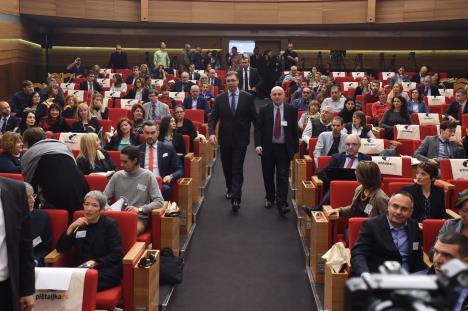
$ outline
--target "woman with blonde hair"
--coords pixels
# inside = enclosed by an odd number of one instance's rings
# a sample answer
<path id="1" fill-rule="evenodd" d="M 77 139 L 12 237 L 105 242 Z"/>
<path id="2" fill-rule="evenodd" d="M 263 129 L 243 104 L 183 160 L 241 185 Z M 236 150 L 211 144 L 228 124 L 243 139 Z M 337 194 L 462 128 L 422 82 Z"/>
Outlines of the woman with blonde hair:
<path id="1" fill-rule="evenodd" d="M 109 115 L 108 107 L 104 106 L 103 101 L 103 95 L 98 92 L 94 92 L 91 99 L 90 112 L 91 116 L 94 117 L 99 120 L 104 120 L 108 119 Z"/>
<path id="2" fill-rule="evenodd" d="M 74 118 L 76 114 L 77 109 L 79 102 L 77 98 L 73 95 L 69 95 L 65 98 L 63 112 L 62 114 L 63 118 Z"/>
<path id="3" fill-rule="evenodd" d="M 107 151 L 101 148 L 99 139 L 96 133 L 86 133 L 81 137 L 80 144 L 80 152 L 76 160 L 78 166 L 84 175 L 92 174 L 98 172 L 115 171 L 115 165 L 111 159 Z"/>
<path id="4" fill-rule="evenodd" d="M 92 117 L 89 111 L 89 108 L 87 104 L 83 102 L 78 105 L 76 114 L 75 116 L 76 122 L 73 123 L 72 128 L 73 133 L 86 133 L 91 132 L 98 133 L 101 128 L 99 121 L 96 117 Z"/>
<path id="5" fill-rule="evenodd" d="M 148 76 L 150 75 L 149 68 L 147 64 L 141 64 L 140 67 L 140 76 L 145 77 L 143 76 Z"/>

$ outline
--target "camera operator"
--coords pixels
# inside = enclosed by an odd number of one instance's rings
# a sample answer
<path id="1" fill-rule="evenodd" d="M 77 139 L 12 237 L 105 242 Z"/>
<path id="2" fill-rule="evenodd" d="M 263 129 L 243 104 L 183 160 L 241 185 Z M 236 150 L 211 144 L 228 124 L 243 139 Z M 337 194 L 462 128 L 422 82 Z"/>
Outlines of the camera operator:
<path id="1" fill-rule="evenodd" d="M 366 221 L 362 224 L 358 238 L 351 252 L 351 264 L 354 275 L 359 276 L 365 272 L 369 272 L 374 273 L 379 271 L 378 267 L 386 261 L 398 261 L 406 271 L 411 273 L 427 269 L 423 261 L 422 242 L 422 234 L 417 222 L 411 218 L 413 211 L 413 199 L 409 193 L 401 191 L 394 194 L 390 199 L 388 203 L 388 215 L 383 215 L 372 218 Z"/>

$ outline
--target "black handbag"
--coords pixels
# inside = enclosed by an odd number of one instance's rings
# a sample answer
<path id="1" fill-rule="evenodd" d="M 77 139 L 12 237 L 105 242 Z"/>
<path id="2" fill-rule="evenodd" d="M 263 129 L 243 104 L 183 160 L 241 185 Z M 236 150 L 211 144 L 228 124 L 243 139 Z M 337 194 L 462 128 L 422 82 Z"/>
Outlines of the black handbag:
<path id="1" fill-rule="evenodd" d="M 160 285 L 167 285 L 180 284 L 182 281 L 183 273 L 184 261 L 183 257 L 177 256 L 174 255 L 172 249 L 168 248 L 165 248 L 160 251 Z"/>

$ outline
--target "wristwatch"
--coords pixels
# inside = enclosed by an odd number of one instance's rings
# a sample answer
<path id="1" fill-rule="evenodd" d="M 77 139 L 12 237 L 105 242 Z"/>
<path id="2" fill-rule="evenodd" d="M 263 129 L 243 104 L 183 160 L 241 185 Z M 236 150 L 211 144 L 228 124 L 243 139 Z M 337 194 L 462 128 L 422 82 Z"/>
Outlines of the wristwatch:
<path id="1" fill-rule="evenodd" d="M 143 212 L 143 208 L 141 207 L 138 208 L 138 213 L 142 213 Z"/>

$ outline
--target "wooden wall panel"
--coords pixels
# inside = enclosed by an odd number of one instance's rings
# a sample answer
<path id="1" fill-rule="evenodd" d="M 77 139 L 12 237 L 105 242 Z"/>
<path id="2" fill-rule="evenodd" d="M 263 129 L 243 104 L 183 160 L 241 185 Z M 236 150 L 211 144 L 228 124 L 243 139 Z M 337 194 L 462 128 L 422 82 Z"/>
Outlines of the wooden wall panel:
<path id="1" fill-rule="evenodd" d="M 19 15 L 19 0 L 0 0 L 0 13 L 3 13 L 11 15 Z"/>

